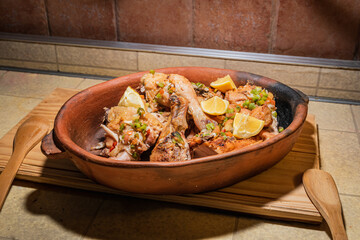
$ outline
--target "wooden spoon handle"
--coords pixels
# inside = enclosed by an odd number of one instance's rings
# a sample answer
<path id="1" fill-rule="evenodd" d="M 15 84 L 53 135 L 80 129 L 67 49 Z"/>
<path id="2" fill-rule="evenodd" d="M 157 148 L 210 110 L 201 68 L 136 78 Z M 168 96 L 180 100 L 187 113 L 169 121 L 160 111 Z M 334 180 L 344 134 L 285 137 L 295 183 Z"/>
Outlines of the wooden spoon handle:
<path id="1" fill-rule="evenodd" d="M 303 182 L 305 190 L 311 200 L 315 206 L 319 211 L 326 221 L 329 226 L 333 239 L 340 240 L 348 240 L 344 225 L 342 214 L 341 202 L 337 188 L 334 180 L 330 174 L 325 171 L 317 169 L 308 169 L 303 176 Z"/>
<path id="2" fill-rule="evenodd" d="M 3 205 L 12 183 L 21 164 L 23 160 L 30 150 L 35 147 L 46 134 L 49 128 L 48 120 L 37 116 L 32 116 L 23 123 L 18 129 L 15 135 L 14 141 L 13 152 L 5 168 L 0 176 L 0 211 Z"/>
<path id="3" fill-rule="evenodd" d="M 10 158 L 6 167 L 0 176 L 0 184 L 1 182 L 0 191 L 0 210 L 1 210 L 4 203 L 7 195 L 10 189 L 11 185 L 22 162 L 25 156 L 22 152 L 14 152 L 14 153 Z"/>

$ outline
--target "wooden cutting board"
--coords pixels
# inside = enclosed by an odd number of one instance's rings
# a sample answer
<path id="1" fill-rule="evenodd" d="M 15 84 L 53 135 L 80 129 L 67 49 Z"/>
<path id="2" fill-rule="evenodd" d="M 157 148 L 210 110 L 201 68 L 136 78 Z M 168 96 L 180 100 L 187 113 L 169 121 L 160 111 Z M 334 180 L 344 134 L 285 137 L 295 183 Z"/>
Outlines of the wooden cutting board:
<path id="1" fill-rule="evenodd" d="M 319 168 L 319 154 L 317 132 L 314 115 L 309 115 L 301 135 L 290 153 L 276 165 L 261 174 L 226 188 L 206 193 L 181 195 L 153 195 L 131 194 L 123 192 L 100 185 L 89 179 L 79 171 L 71 161 L 66 159 L 58 160 L 47 159 L 41 152 L 39 144 L 29 153 L 18 171 L 16 178 L 35 182 L 52 184 L 61 186 L 130 196 L 206 207 L 251 214 L 265 217 L 313 223 L 318 223 L 322 222 L 322 217 L 307 196 L 302 183 L 302 175 L 305 170 L 311 168 Z M 58 88 L 47 97 L 0 140 L 0 171 L 2 171 L 11 155 L 13 138 L 19 125 L 31 115 L 39 115 L 48 118 L 53 125 L 55 116 L 64 102 L 79 91 L 78 90 Z"/>

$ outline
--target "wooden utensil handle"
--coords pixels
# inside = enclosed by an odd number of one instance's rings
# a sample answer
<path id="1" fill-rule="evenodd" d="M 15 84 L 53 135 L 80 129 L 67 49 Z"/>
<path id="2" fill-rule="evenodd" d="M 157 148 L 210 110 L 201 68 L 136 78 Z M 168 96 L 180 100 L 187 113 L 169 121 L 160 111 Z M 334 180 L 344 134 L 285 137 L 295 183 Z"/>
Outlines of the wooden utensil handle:
<path id="1" fill-rule="evenodd" d="M 1 173 L 0 178 L 0 182 L 2 186 L 1 188 L 0 186 L 0 209 L 2 209 L 2 207 L 5 201 L 7 195 L 10 189 L 12 183 L 21 164 L 24 157 L 25 157 L 26 153 L 21 151 L 22 152 L 14 152 L 12 156 L 11 156 L 7 165 L 3 172 Z"/>
<path id="2" fill-rule="evenodd" d="M 41 143 L 41 150 L 45 156 L 46 156 L 51 159 L 67 158 L 67 153 L 61 149 L 57 146 L 54 140 L 54 136 L 53 129 L 52 131 L 44 137 Z"/>
<path id="3" fill-rule="evenodd" d="M 347 234 L 345 229 L 341 212 L 334 212 L 336 213 L 331 213 L 331 215 L 326 217 L 330 230 L 332 234 L 333 240 L 346 240 L 348 239 Z"/>

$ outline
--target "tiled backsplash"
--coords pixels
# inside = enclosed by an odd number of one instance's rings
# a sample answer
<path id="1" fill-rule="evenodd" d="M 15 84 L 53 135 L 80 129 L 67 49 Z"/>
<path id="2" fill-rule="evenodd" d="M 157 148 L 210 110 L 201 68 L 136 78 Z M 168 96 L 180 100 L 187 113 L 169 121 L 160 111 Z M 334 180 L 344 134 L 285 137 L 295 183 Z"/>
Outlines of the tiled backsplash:
<path id="1" fill-rule="evenodd" d="M 360 8 L 360 1 L 346 0 L 339 1 L 335 0 L 319 1 L 313 0 L 250 0 L 225 1 L 215 0 L 159 0 L 155 1 L 141 0 L 131 1 L 105 0 L 0 0 L 0 32 L 16 33 L 115 41 L 215 49 L 237 51 L 275 54 L 350 60 L 359 60 L 360 50 L 359 44 Z"/>
<path id="2" fill-rule="evenodd" d="M 83 45 L 64 43 L 47 43 L 23 41 L 13 41 L 4 39 L 0 41 L 0 66 L 15 67 L 73 73 L 77 73 L 104 76 L 117 77 L 140 71 L 147 71 L 153 69 L 168 67 L 193 66 L 197 66 L 223 68 L 249 72 L 272 78 L 298 89 L 311 96 L 315 96 L 360 101 L 360 70 L 356 69 L 348 69 L 328 66 L 328 67 L 311 65 L 285 64 L 254 61 L 236 60 L 224 57 L 220 58 L 200 56 L 194 56 L 186 54 L 163 53 L 150 51 L 129 49 L 121 49 L 106 47 L 100 47 L 96 45 Z"/>

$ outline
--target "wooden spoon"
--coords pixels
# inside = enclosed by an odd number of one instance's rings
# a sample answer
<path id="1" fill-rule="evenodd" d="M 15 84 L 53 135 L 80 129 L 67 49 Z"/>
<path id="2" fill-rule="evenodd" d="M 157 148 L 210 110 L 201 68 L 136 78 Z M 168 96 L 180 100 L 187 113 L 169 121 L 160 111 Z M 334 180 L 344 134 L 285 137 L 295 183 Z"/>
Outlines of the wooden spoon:
<path id="1" fill-rule="evenodd" d="M 13 152 L 5 168 L 0 176 L 0 210 L 1 210 L 12 183 L 19 168 L 23 160 L 30 150 L 35 147 L 38 142 L 46 135 L 49 129 L 49 124 L 47 120 L 41 117 L 37 116 L 32 116 L 23 123 L 18 129 L 15 135 L 13 146 Z"/>
<path id="2" fill-rule="evenodd" d="M 331 175 L 325 171 L 317 169 L 308 169 L 303 176 L 303 184 L 308 195 L 311 200 L 315 206 L 319 211 L 326 221 L 329 226 L 333 239 L 338 240 L 348 240 L 344 225 L 342 215 L 341 203 L 336 185 Z"/>

